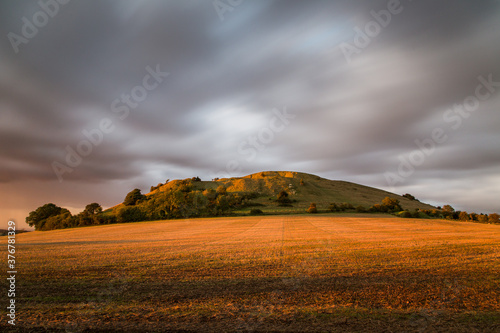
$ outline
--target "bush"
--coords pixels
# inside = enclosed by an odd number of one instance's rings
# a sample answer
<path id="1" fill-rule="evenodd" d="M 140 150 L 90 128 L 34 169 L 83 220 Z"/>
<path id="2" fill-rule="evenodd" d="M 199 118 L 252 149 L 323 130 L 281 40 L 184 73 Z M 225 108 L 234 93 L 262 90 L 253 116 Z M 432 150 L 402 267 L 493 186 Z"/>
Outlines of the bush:
<path id="1" fill-rule="evenodd" d="M 412 218 L 412 216 L 411 212 L 410 212 L 406 210 L 404 211 L 403 211 L 398 214 L 400 217 L 407 218 Z"/>
<path id="2" fill-rule="evenodd" d="M 416 201 L 416 198 L 412 195 L 407 193 L 402 196 L 403 197 L 404 197 L 410 200 L 415 201 Z"/>
<path id="3" fill-rule="evenodd" d="M 367 210 L 362 206 L 360 205 L 356 207 L 356 212 L 361 213 L 365 213 Z"/>
<path id="4" fill-rule="evenodd" d="M 264 214 L 262 210 L 258 209 L 251 209 L 249 214 L 252 215 L 262 215 Z"/>
<path id="5" fill-rule="evenodd" d="M 342 211 L 349 210 L 353 210 L 355 209 L 354 206 L 350 203 L 342 203 L 339 205 L 339 209 Z"/>
<path id="6" fill-rule="evenodd" d="M 313 214 L 318 212 L 317 209 L 316 205 L 315 203 L 311 203 L 310 207 L 307 210 L 307 212 Z"/>
<path id="7" fill-rule="evenodd" d="M 387 206 L 379 204 L 376 204 L 371 207 L 370 207 L 369 211 L 372 212 L 387 212 L 388 210 Z"/>
<path id="8" fill-rule="evenodd" d="M 339 211 L 339 208 L 336 203 L 331 203 L 329 206 L 329 210 L 332 212 L 336 212 Z"/>
<path id="9" fill-rule="evenodd" d="M 277 196 L 277 201 L 279 206 L 291 207 L 291 200 L 288 198 L 289 194 L 284 190 L 282 190 Z"/>
<path id="10" fill-rule="evenodd" d="M 146 217 L 144 213 L 139 207 L 122 207 L 124 208 L 120 209 L 117 215 L 117 221 L 121 223 L 126 222 L 134 222 L 143 221 L 147 218 Z"/>
<path id="11" fill-rule="evenodd" d="M 387 209 L 396 212 L 404 210 L 401 208 L 399 200 L 393 198 L 387 197 L 385 197 L 382 201 L 382 205 L 387 207 Z"/>

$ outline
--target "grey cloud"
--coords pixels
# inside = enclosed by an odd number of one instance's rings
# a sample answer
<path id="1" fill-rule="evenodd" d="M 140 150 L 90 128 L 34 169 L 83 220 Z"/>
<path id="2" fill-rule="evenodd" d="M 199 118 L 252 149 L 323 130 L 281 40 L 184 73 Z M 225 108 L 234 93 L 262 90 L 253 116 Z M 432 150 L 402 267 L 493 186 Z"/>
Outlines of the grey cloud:
<path id="1" fill-rule="evenodd" d="M 59 196 L 66 190 L 65 184 L 59 184 L 51 168 L 52 160 L 64 161 L 65 145 L 74 146 L 83 139 L 82 130 L 96 127 L 101 118 L 111 118 L 116 127 L 66 179 L 73 184 L 91 183 L 98 187 L 119 182 L 133 186 L 147 186 L 169 178 L 198 175 L 205 179 L 226 168 L 227 161 L 238 160 L 242 173 L 290 168 L 387 188 L 383 173 L 398 168 L 398 156 L 411 153 L 416 147 L 413 140 L 427 138 L 435 127 L 445 127 L 450 138 L 396 190 L 403 192 L 414 190 L 423 195 L 436 192 L 436 179 L 449 188 L 443 195 L 450 203 L 455 199 L 468 209 L 466 195 L 460 192 L 459 180 L 470 185 L 469 179 L 492 179 L 488 189 L 500 185 L 495 164 L 499 162 L 498 135 L 500 91 L 485 102 L 455 131 L 442 119 L 445 111 L 475 91 L 478 76 L 491 74 L 500 82 L 500 69 L 498 65 L 500 28 L 498 24 L 500 3 L 493 1 L 401 1 L 404 8 L 349 65 L 339 47 L 342 42 L 353 42 L 355 26 L 363 27 L 372 17 L 369 11 L 387 8 L 387 1 L 247 1 L 226 14 L 222 23 L 210 1 L 159 1 L 71 1 L 15 55 L 6 36 L 8 32 L 20 32 L 22 16 L 31 17 L 39 8 L 36 2 L 3 1 L 0 6 L 0 57 L 0 149 L 0 181 L 4 184 L 40 181 L 37 186 L 55 185 Z M 157 65 L 171 74 L 125 119 L 120 121 L 111 111 L 111 102 L 141 83 L 147 66 Z M 297 116 L 252 162 L 238 152 L 238 144 L 267 126 L 273 109 L 284 107 Z M 495 210 L 495 202 L 485 194 L 482 209 Z M 100 196 L 106 203 L 113 196 L 107 192 Z M 437 200 L 440 196 L 428 194 L 429 200 Z M 474 192 L 474 205 L 480 196 Z"/>

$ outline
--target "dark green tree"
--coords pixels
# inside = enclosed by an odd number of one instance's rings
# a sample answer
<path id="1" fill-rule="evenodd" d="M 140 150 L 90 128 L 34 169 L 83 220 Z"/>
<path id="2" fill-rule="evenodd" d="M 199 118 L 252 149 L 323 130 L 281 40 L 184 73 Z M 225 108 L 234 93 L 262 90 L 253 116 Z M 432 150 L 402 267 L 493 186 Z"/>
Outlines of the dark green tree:
<path id="1" fill-rule="evenodd" d="M 141 193 L 140 189 L 134 189 L 126 195 L 126 196 L 123 203 L 126 206 L 131 206 L 136 205 L 139 201 L 143 199 L 144 197 Z"/>
<path id="2" fill-rule="evenodd" d="M 56 216 L 62 213 L 68 211 L 66 210 L 63 211 L 63 208 L 59 207 L 52 203 L 44 205 L 29 213 L 29 217 L 26 217 L 26 222 L 30 227 L 34 226 L 36 230 L 44 230 L 44 226 L 48 218 L 52 216 Z"/>
<path id="3" fill-rule="evenodd" d="M 96 203 L 91 203 L 86 206 L 83 212 L 84 213 L 91 216 L 97 215 L 102 213 L 102 208 L 100 204 Z"/>

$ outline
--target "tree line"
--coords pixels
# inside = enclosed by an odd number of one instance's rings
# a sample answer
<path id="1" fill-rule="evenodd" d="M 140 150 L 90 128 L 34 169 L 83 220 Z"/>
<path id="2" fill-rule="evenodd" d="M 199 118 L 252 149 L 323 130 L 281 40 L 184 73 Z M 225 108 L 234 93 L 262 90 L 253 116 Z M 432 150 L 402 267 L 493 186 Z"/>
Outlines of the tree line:
<path id="1" fill-rule="evenodd" d="M 483 223 L 500 223 L 500 215 L 496 213 L 486 214 L 469 213 L 465 211 L 456 211 L 452 206 L 448 205 L 434 209 L 416 209 L 413 211 L 405 210 L 401 207 L 399 199 L 387 197 L 382 200 L 381 204 L 376 204 L 368 208 L 361 205 L 355 207 L 349 203 L 331 203 L 328 208 L 328 211 L 333 212 L 344 212 L 348 211 L 360 213 L 391 213 L 404 218 L 437 218 L 462 221 L 467 221 Z M 307 210 L 308 213 L 318 213 L 316 203 L 311 203 L 310 207 Z M 402 196 L 408 198 L 411 200 L 419 201 L 412 196 L 407 194 Z"/>
<path id="2" fill-rule="evenodd" d="M 182 218 L 226 216 L 233 209 L 248 207 L 256 204 L 249 201 L 260 196 L 255 192 L 231 193 L 222 185 L 214 189 L 194 190 L 192 182 L 200 181 L 198 177 L 180 181 L 169 189 L 150 196 L 143 195 L 139 189 L 135 189 L 128 193 L 120 207 L 104 211 L 98 203 L 91 203 L 79 214 L 74 215 L 68 210 L 52 203 L 46 204 L 29 213 L 26 222 L 37 230 L 48 230 L 105 224 Z"/>
<path id="3" fill-rule="evenodd" d="M 221 185 L 216 188 L 196 189 L 193 183 L 202 181 L 197 177 L 174 182 L 168 189 L 162 190 L 162 183 L 152 189 L 158 191 L 153 195 L 146 196 L 141 193 L 140 189 L 134 189 L 127 194 L 120 206 L 104 211 L 99 203 L 89 203 L 82 212 L 74 215 L 67 209 L 58 206 L 52 203 L 46 204 L 29 213 L 26 222 L 37 230 L 49 230 L 106 224 L 184 218 L 225 216 L 231 214 L 231 210 L 264 205 L 250 201 L 261 196 L 256 192 L 228 192 L 225 186 Z M 484 214 L 468 213 L 464 211 L 456 211 L 449 205 L 430 210 L 426 209 L 418 209 L 411 211 L 402 209 L 399 199 L 385 197 L 381 203 L 369 207 L 365 207 L 361 205 L 355 206 L 350 203 L 331 203 L 327 210 L 331 212 L 388 213 L 407 218 L 440 218 L 463 221 L 472 221 L 484 223 L 500 223 L 500 218 L 498 214 Z M 279 192 L 275 201 L 280 206 L 290 206 L 297 200 L 291 200 L 287 192 L 284 190 Z M 311 203 L 307 213 L 318 213 L 317 203 Z M 252 209 L 249 215 L 259 215 L 264 213 L 259 209 Z M 413 196 L 406 194 L 405 198 L 417 201 Z"/>

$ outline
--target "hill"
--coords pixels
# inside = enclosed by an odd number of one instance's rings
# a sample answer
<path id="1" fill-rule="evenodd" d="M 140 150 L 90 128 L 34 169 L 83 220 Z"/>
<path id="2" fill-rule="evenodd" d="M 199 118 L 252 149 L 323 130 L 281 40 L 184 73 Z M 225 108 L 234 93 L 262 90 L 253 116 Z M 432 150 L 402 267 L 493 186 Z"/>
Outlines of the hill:
<path id="1" fill-rule="evenodd" d="M 371 187 L 345 181 L 331 180 L 314 175 L 305 173 L 285 171 L 265 171 L 241 177 L 215 179 L 211 181 L 198 181 L 194 179 L 174 180 L 152 187 L 152 191 L 144 195 L 149 199 L 159 198 L 163 193 L 181 190 L 185 186 L 189 186 L 189 191 L 198 191 L 215 190 L 221 186 L 225 187 L 226 191 L 237 196 L 250 198 L 233 212 L 239 213 L 248 213 L 252 207 L 258 207 L 265 213 L 303 213 L 312 202 L 316 203 L 319 210 L 327 210 L 331 203 L 348 203 L 355 207 L 360 206 L 368 208 L 376 204 L 380 204 L 385 197 L 389 197 L 399 200 L 402 208 L 407 210 L 424 209 L 429 210 L 436 209 L 436 207 L 389 192 Z M 286 191 L 292 204 L 286 207 L 280 206 L 276 203 L 277 195 L 282 191 Z M 110 210 L 117 211 L 125 205 L 119 204 Z"/>
<path id="2" fill-rule="evenodd" d="M 372 212 L 396 213 L 403 217 L 469 219 L 465 212 L 456 212 L 451 208 L 443 210 L 421 202 L 410 195 L 402 196 L 375 188 L 344 181 L 336 181 L 305 173 L 285 171 L 266 171 L 245 176 L 204 181 L 197 177 L 180 180 L 174 180 L 152 186 L 149 193 L 143 195 L 139 189 L 135 189 L 128 193 L 123 202 L 103 212 L 101 206 L 95 202 L 87 205 L 81 213 L 73 215 L 66 209 L 50 203 L 42 206 L 28 215 L 27 221 L 38 230 L 48 230 L 102 224 L 185 218 L 245 215 L 272 214 L 276 215 L 305 213 L 314 202 L 316 212 Z M 491 219 L 492 224 L 500 221 L 496 214 Z M 488 216 L 480 216 L 484 220 Z"/>

